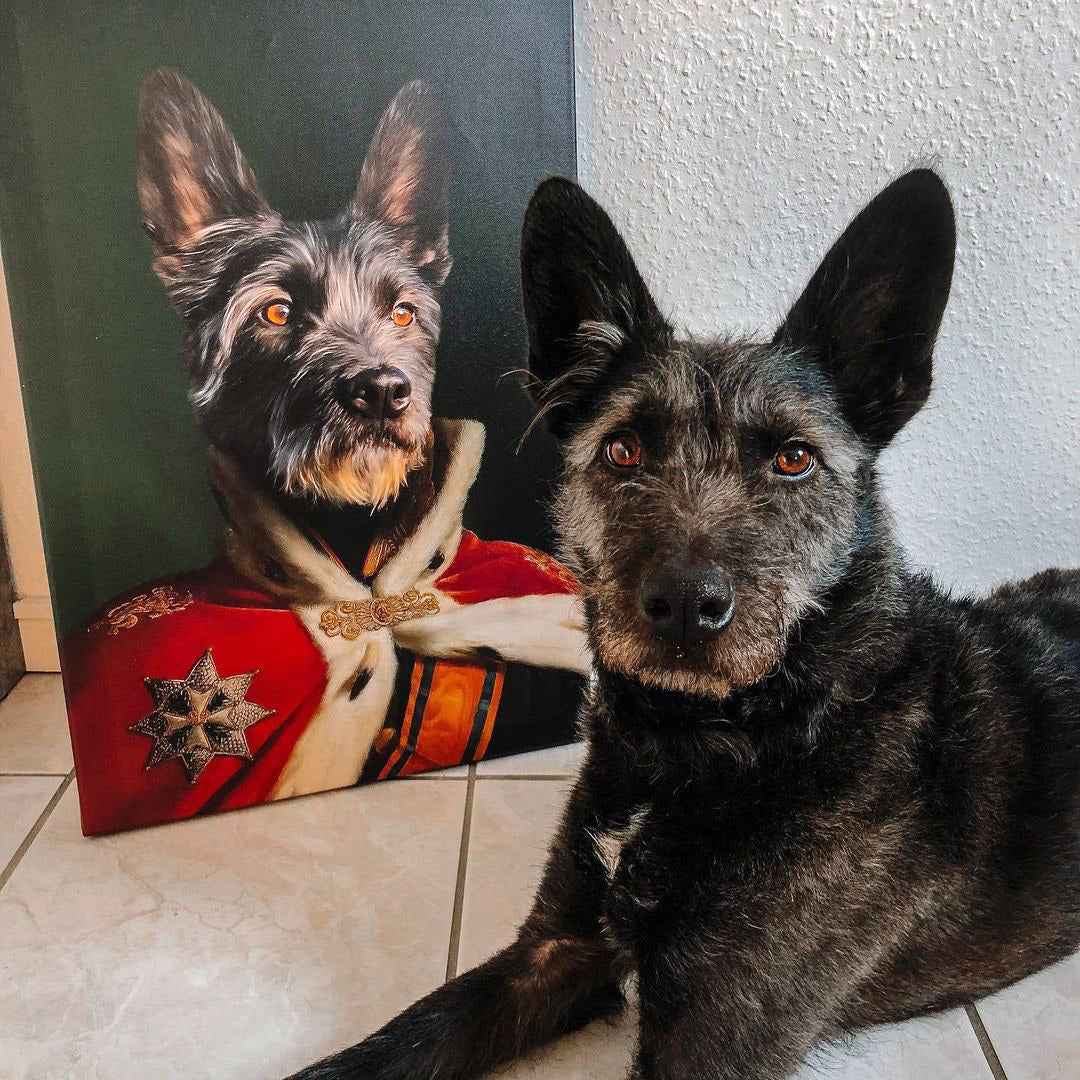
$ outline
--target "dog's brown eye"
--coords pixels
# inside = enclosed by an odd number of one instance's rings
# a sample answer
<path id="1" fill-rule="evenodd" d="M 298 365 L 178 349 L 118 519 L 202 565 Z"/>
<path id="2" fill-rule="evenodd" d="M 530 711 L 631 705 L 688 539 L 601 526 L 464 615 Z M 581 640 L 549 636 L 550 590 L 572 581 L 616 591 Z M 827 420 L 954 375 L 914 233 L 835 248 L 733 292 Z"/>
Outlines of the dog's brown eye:
<path id="1" fill-rule="evenodd" d="M 788 477 L 798 477 L 807 474 L 813 467 L 815 460 L 813 451 L 803 443 L 788 443 L 776 455 L 773 462 L 773 470 L 781 475 Z"/>
<path id="2" fill-rule="evenodd" d="M 291 317 L 291 305 L 285 301 L 275 301 L 262 309 L 261 316 L 267 323 L 278 327 L 285 326 L 289 321 Z"/>
<path id="3" fill-rule="evenodd" d="M 608 463 L 616 468 L 623 469 L 635 467 L 640 463 L 642 456 L 642 448 L 641 443 L 637 436 L 631 432 L 623 431 L 609 436 L 605 445 L 605 457 Z"/>
<path id="4" fill-rule="evenodd" d="M 398 303 L 393 309 L 391 315 L 392 320 L 398 327 L 406 327 L 412 324 L 415 318 L 415 310 L 410 304 L 404 303 Z"/>

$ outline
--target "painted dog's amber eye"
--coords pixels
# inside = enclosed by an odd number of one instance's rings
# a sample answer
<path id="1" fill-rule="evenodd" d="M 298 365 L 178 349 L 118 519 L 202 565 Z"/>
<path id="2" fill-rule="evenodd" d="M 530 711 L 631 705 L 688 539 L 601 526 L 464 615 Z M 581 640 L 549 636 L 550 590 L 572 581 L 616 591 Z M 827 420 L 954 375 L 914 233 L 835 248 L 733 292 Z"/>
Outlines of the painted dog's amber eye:
<path id="1" fill-rule="evenodd" d="M 413 306 L 407 303 L 397 303 L 391 313 L 392 321 L 399 327 L 406 327 L 412 324 L 415 318 L 415 310 Z"/>
<path id="2" fill-rule="evenodd" d="M 609 436 L 605 444 L 604 452 L 606 461 L 612 466 L 619 469 L 626 469 L 635 467 L 640 463 L 642 456 L 642 446 L 640 440 L 634 433 L 627 431 L 622 431 Z"/>
<path id="3" fill-rule="evenodd" d="M 804 476 L 814 467 L 815 457 L 811 448 L 802 443 L 793 442 L 785 445 L 776 455 L 773 462 L 773 468 L 775 472 L 783 476 L 792 478 Z"/>
<path id="4" fill-rule="evenodd" d="M 262 309 L 261 316 L 267 323 L 279 327 L 285 326 L 291 319 L 291 304 L 283 299 L 271 303 Z"/>

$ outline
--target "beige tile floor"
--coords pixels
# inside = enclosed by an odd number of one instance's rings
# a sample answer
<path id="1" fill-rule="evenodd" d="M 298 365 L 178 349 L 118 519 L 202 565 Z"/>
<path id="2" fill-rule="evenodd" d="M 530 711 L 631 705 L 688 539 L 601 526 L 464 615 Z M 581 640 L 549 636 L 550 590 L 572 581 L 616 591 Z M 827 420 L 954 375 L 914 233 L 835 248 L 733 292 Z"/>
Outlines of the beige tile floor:
<path id="1" fill-rule="evenodd" d="M 92 841 L 81 837 L 58 678 L 31 675 L 0 706 L 0 1078 L 217 1079 L 270 1080 L 372 1029 L 452 973 L 472 965 L 509 940 L 526 909 L 581 751 L 569 747 L 438 775 L 355 789 Z M 1073 1080 L 1080 1077 L 1080 959 L 1060 965 L 964 1012 L 870 1032 L 848 1046 L 817 1053 L 798 1080 Z M 632 1018 L 615 1025 L 598 1024 L 499 1074 L 505 1080 L 620 1080 L 633 1047 Z"/>

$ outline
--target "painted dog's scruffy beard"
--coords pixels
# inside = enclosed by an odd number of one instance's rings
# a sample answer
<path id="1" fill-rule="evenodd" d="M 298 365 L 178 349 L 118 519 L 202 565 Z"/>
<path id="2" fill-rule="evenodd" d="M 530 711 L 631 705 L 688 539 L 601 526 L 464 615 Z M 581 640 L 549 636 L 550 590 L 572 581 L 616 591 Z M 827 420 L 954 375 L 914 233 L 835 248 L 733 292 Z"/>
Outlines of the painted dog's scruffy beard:
<path id="1" fill-rule="evenodd" d="M 339 405 L 325 400 L 305 422 L 298 423 L 295 414 L 271 417 L 268 470 L 272 483 L 290 497 L 338 506 L 363 505 L 379 510 L 401 493 L 410 473 L 422 465 L 432 440 L 430 402 L 431 366 L 412 363 L 409 368 L 414 383 L 413 401 L 405 414 L 395 419 L 367 420 L 348 415 Z"/>
<path id="2" fill-rule="evenodd" d="M 273 369 L 267 364 L 261 401 L 243 407 L 232 395 L 225 395 L 200 413 L 200 420 L 211 441 L 244 463 L 252 474 L 264 476 L 270 487 L 291 498 L 315 505 L 384 507 L 402 491 L 410 474 L 424 463 L 432 438 L 430 396 L 432 369 L 427 363 L 410 365 L 413 387 L 413 401 L 401 417 L 376 420 L 353 416 L 334 399 L 335 379 L 316 369 L 310 378 L 295 380 L 282 378 L 275 391 L 267 387 Z"/>
<path id="3" fill-rule="evenodd" d="M 358 445 L 350 452 L 341 454 L 325 451 L 293 466 L 285 476 L 282 486 L 288 495 L 339 505 L 367 505 L 375 509 L 381 508 L 394 499 L 404 486 L 409 474 L 423 463 L 428 439 L 411 447 L 386 444 L 376 446 Z"/>
<path id="4" fill-rule="evenodd" d="M 382 508 L 400 494 L 411 472 L 422 465 L 431 444 L 430 369 L 413 366 L 415 398 L 405 414 L 393 420 L 366 420 L 347 415 L 341 407 L 327 400 L 301 424 L 287 412 L 273 415 L 270 422 L 267 470 L 271 483 L 288 496 L 309 502 Z"/>

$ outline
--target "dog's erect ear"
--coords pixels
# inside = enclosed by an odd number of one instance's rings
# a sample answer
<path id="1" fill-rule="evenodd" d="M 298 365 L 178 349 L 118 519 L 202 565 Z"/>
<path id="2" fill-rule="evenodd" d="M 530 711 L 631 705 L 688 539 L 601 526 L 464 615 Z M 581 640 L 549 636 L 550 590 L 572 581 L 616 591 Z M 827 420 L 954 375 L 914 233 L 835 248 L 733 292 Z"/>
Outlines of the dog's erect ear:
<path id="1" fill-rule="evenodd" d="M 881 449 L 927 400 L 931 385 L 933 347 L 949 294 L 955 251 L 955 225 L 952 204 L 944 184 L 934 172 L 924 169 L 907 173 L 888 186 L 855 218 L 825 258 L 775 336 L 775 342 L 807 351 L 831 376 L 850 422 L 863 439 L 875 449 Z"/>
<path id="2" fill-rule="evenodd" d="M 583 412 L 582 406 L 625 357 L 644 346 L 666 340 L 671 332 L 650 294 L 622 237 L 604 210 L 574 182 L 556 177 L 543 182 L 534 194 L 526 211 L 521 240 L 522 293 L 529 338 L 530 388 L 555 436 L 564 439 Z"/>
<path id="3" fill-rule="evenodd" d="M 384 111 L 367 152 L 353 203 L 353 213 L 359 217 L 375 217 L 396 228 L 411 260 L 428 280 L 442 285 L 452 266 L 448 242 L 450 163 L 447 113 L 430 85 L 422 80 L 414 80 L 402 88 Z"/>
<path id="4" fill-rule="evenodd" d="M 189 82 L 174 70 L 160 69 L 147 77 L 141 87 L 137 132 L 138 159 L 137 184 L 144 224 L 156 251 L 155 268 L 168 282 L 175 268 L 177 254 L 194 247 L 204 227 L 225 219 L 267 215 L 272 213 L 258 187 L 255 176 L 215 107 Z"/>

